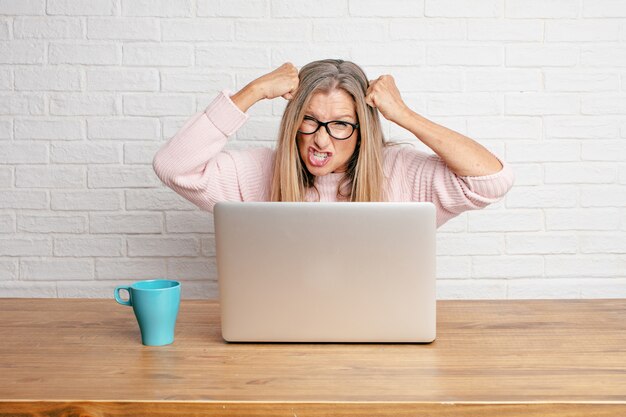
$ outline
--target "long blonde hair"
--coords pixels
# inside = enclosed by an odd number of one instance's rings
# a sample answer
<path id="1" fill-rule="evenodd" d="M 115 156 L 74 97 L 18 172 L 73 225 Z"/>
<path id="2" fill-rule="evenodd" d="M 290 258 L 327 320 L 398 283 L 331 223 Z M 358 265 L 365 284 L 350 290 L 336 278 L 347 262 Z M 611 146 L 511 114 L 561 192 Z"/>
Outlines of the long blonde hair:
<path id="1" fill-rule="evenodd" d="M 349 197 L 349 201 L 383 201 L 383 149 L 386 144 L 383 133 L 378 111 L 365 103 L 365 94 L 369 84 L 365 73 L 359 66 L 351 62 L 337 59 L 325 59 L 306 64 L 299 72 L 299 86 L 293 98 L 287 105 L 282 117 L 280 128 L 271 187 L 271 201 L 305 201 L 307 189 L 314 186 L 314 176 L 310 173 L 301 159 L 296 142 L 297 131 L 304 117 L 305 110 L 312 96 L 319 92 L 326 93 L 336 89 L 345 90 L 354 100 L 359 126 L 356 148 L 347 165 L 347 169 L 338 189 L 338 196 Z M 350 190 L 348 195 L 341 194 L 344 188 Z"/>

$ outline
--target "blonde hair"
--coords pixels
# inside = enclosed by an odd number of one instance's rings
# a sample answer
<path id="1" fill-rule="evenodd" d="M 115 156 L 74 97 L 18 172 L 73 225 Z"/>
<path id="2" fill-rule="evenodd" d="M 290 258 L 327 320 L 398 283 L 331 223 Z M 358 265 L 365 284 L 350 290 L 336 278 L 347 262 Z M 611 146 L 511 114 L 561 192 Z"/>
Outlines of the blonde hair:
<path id="1" fill-rule="evenodd" d="M 301 159 L 296 142 L 297 131 L 304 117 L 305 110 L 312 96 L 318 92 L 327 93 L 335 89 L 341 89 L 348 93 L 354 100 L 359 126 L 356 149 L 348 162 L 344 178 L 340 182 L 337 192 L 338 196 L 349 197 L 349 201 L 383 201 L 383 149 L 386 145 L 379 116 L 378 110 L 366 104 L 365 95 L 369 84 L 365 73 L 359 66 L 351 62 L 337 59 L 326 59 L 309 63 L 299 70 L 299 86 L 293 97 L 289 102 L 282 116 L 276 152 L 271 190 L 271 201 L 305 201 L 307 189 L 313 187 L 315 177 L 310 173 Z M 349 195 L 341 194 L 344 189 L 349 189 Z"/>

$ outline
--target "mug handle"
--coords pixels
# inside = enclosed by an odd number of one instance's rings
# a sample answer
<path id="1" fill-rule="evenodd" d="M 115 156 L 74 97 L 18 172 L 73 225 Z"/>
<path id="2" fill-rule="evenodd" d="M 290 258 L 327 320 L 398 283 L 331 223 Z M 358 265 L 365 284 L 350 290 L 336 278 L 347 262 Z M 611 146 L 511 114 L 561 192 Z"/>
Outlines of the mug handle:
<path id="1" fill-rule="evenodd" d="M 122 305 L 128 306 L 132 306 L 132 304 L 130 298 L 130 287 L 126 286 L 117 286 L 114 291 L 114 297 L 117 302 Z M 129 300 L 127 301 L 121 299 L 120 294 L 119 295 L 120 290 L 126 290 L 129 294 Z"/>

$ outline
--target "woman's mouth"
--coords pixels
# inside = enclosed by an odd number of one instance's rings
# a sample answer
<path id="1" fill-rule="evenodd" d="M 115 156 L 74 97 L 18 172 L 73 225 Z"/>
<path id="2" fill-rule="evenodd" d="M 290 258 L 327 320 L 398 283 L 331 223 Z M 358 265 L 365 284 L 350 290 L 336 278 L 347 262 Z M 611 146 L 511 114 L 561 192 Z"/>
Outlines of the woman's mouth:
<path id="1" fill-rule="evenodd" d="M 319 152 L 309 147 L 308 156 L 309 162 L 315 167 L 322 167 L 326 165 L 332 157 L 332 153 L 323 152 Z"/>

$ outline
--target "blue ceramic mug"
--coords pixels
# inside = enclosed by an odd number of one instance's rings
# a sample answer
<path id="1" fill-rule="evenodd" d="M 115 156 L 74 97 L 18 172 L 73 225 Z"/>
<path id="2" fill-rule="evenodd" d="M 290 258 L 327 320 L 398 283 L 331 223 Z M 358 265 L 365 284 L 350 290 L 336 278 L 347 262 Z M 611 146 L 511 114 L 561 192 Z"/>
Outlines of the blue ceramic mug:
<path id="1" fill-rule="evenodd" d="M 177 281 L 161 279 L 134 282 L 131 286 L 117 286 L 114 291 L 115 300 L 121 305 L 132 306 L 140 328 L 142 343 L 149 346 L 160 346 L 173 343 L 175 327 L 180 302 L 181 284 Z M 128 301 L 121 299 L 120 294 L 121 289 L 129 293 Z"/>

